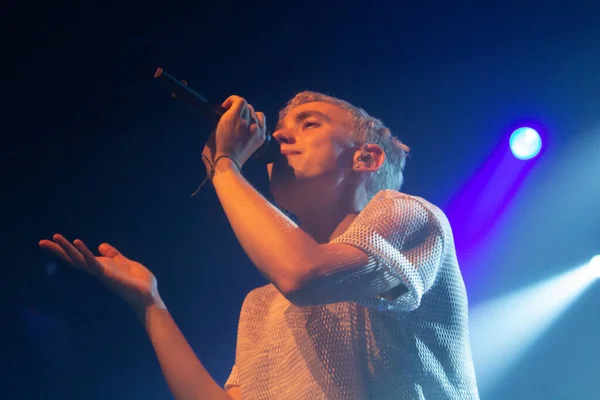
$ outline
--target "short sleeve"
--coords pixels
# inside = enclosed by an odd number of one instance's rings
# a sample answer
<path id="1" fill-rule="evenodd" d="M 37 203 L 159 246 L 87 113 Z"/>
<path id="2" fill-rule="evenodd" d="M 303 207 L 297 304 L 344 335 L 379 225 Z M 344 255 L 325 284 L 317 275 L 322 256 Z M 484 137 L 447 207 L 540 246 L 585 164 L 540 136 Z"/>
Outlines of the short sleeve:
<path id="1" fill-rule="evenodd" d="M 364 251 L 378 266 L 376 275 L 370 285 L 377 287 L 380 295 L 401 283 L 409 290 L 392 301 L 396 307 L 404 311 L 410 311 L 418 308 L 424 293 L 428 291 L 434 282 L 440 265 L 444 246 L 444 234 L 437 216 L 417 198 L 394 191 L 385 190 L 378 193 L 359 214 L 345 232 L 330 242 L 351 245 Z"/>
<path id="2" fill-rule="evenodd" d="M 239 386 L 237 371 L 235 363 L 232 368 L 231 372 L 224 386 L 224 390 L 228 390 L 231 387 Z"/>

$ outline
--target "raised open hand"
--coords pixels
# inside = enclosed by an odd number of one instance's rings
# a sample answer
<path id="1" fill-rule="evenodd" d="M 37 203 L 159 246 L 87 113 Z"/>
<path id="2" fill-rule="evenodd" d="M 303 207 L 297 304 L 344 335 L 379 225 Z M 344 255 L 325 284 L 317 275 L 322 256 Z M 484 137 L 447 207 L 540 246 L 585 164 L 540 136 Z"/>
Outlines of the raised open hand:
<path id="1" fill-rule="evenodd" d="M 70 265 L 86 271 L 96 277 L 125 300 L 138 311 L 153 303 L 160 302 L 160 298 L 158 294 L 156 278 L 146 267 L 135 261 L 130 260 L 121 254 L 118 250 L 106 243 L 99 245 L 99 251 L 102 256 L 95 256 L 80 239 L 74 240 L 72 244 L 60 234 L 55 234 L 52 240 L 40 240 L 39 245 L 62 259 Z"/>

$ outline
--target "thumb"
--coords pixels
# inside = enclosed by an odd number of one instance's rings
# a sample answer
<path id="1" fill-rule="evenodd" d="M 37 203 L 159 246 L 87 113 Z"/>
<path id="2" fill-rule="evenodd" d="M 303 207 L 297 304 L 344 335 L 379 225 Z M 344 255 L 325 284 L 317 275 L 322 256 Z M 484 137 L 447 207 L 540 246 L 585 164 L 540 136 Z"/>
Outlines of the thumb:
<path id="1" fill-rule="evenodd" d="M 99 247 L 98 249 L 101 254 L 106 257 L 114 258 L 120 256 L 122 256 L 120 252 L 115 248 L 107 243 L 102 243 Z"/>
<path id="2" fill-rule="evenodd" d="M 266 125 L 266 117 L 264 113 L 262 112 L 257 112 L 256 115 L 258 119 L 260 128 L 264 130 Z"/>

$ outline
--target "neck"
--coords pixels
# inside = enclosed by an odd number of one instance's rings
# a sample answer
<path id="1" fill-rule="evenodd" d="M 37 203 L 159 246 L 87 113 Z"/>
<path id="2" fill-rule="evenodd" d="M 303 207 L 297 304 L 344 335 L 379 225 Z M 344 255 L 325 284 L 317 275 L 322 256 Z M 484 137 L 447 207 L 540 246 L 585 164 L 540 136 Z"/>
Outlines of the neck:
<path id="1" fill-rule="evenodd" d="M 301 228 L 315 239 L 320 244 L 327 243 L 343 233 L 348 227 L 354 219 L 360 210 L 354 206 L 354 202 L 332 201 L 325 201 L 321 198 L 313 204 L 305 204 L 302 208 L 297 210 L 295 214 L 299 221 Z"/>
<path id="2" fill-rule="evenodd" d="M 310 235 L 320 244 L 328 243 L 330 241 L 341 235 L 349 226 L 357 215 L 357 213 L 352 213 L 333 219 L 331 215 L 323 215 L 320 217 L 308 219 L 300 219 L 302 229 Z"/>

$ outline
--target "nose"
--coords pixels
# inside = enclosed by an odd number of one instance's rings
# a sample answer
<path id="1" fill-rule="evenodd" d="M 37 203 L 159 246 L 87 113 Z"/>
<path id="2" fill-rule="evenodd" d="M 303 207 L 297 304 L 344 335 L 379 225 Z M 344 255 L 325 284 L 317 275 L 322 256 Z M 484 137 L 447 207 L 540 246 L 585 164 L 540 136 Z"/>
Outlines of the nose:
<path id="1" fill-rule="evenodd" d="M 280 143 L 289 144 L 294 144 L 296 141 L 294 136 L 290 129 L 280 128 L 274 132 L 272 136 Z"/>

